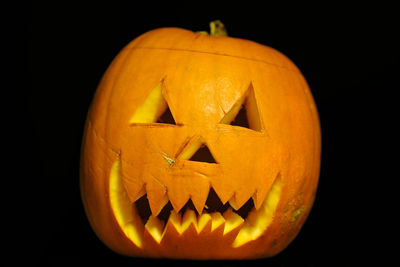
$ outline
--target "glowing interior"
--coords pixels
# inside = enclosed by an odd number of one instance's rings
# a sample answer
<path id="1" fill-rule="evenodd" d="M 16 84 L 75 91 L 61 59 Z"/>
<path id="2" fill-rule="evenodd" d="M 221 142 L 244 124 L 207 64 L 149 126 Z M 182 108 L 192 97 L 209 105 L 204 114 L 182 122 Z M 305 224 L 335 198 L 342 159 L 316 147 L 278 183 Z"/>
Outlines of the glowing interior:
<path id="1" fill-rule="evenodd" d="M 203 138 L 199 137 L 197 138 L 196 138 L 186 146 L 184 150 L 179 154 L 177 158 L 183 160 L 187 160 L 191 158 L 200 148 L 205 142 Z"/>
<path id="2" fill-rule="evenodd" d="M 262 127 L 259 113 L 256 101 L 254 90 L 252 86 L 251 86 L 248 91 L 245 104 L 247 115 L 248 121 L 250 128 L 256 131 L 261 131 Z"/>
<path id="3" fill-rule="evenodd" d="M 279 176 L 275 181 L 269 193 L 266 197 L 261 207 L 257 210 L 252 210 L 246 219 L 246 222 L 238 234 L 233 244 L 233 247 L 238 247 L 250 241 L 258 238 L 266 229 L 271 222 L 273 218 L 274 213 L 279 201 L 281 192 L 282 184 Z"/>
<path id="4" fill-rule="evenodd" d="M 197 214 L 193 209 L 187 209 L 183 215 L 172 210 L 165 225 L 157 216 L 151 215 L 145 224 L 144 224 L 139 216 L 135 206 L 128 198 L 122 182 L 120 161 L 118 159 L 112 167 L 110 177 L 110 203 L 116 219 L 120 227 L 126 236 L 138 247 L 142 247 L 144 231 L 146 231 L 153 237 L 156 242 L 161 243 L 163 238 L 167 231 L 171 231 L 171 227 L 180 234 L 184 233 L 188 229 L 190 225 L 193 225 L 199 236 L 207 224 L 211 221 L 211 232 L 223 227 L 222 235 L 226 235 L 235 229 L 239 231 L 231 247 L 238 247 L 261 236 L 269 226 L 272 220 L 280 198 L 282 184 L 279 175 L 275 180 L 269 192 L 261 206 L 257 209 L 253 208 L 245 220 L 230 208 L 222 214 L 218 212 L 207 213 L 205 208 L 201 214 Z"/>
<path id="5" fill-rule="evenodd" d="M 114 213 L 115 217 L 124 233 L 136 246 L 141 247 L 142 245 L 143 225 L 136 210 L 132 205 L 128 198 L 126 191 L 122 183 L 121 176 L 121 164 L 118 159 L 113 165 L 111 170 L 110 177 L 110 194 L 109 192 L 111 206 Z"/>

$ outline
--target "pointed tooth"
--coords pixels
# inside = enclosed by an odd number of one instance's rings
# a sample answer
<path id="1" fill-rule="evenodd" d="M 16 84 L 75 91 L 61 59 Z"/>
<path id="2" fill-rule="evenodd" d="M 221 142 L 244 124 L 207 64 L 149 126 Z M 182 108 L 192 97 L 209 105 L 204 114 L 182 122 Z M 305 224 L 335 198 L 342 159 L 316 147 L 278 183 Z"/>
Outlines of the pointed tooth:
<path id="1" fill-rule="evenodd" d="M 166 228 L 172 227 L 180 234 L 182 234 L 183 230 L 182 232 L 181 222 L 182 220 L 181 215 L 173 210 L 172 209 L 170 215 L 168 219 L 167 226 Z"/>
<path id="2" fill-rule="evenodd" d="M 209 227 L 210 230 L 209 231 L 211 230 L 212 219 L 211 215 L 207 213 L 202 213 L 198 218 L 198 229 L 197 227 L 198 233 L 199 233 L 203 231 L 204 230 Z"/>
<path id="3" fill-rule="evenodd" d="M 274 182 L 268 194 L 258 210 L 251 211 L 246 219 L 246 223 L 240 230 L 232 246 L 234 247 L 238 247 L 246 243 L 259 237 L 271 223 L 273 221 L 274 215 L 280 199 L 282 187 L 282 182 L 279 176 Z"/>
<path id="4" fill-rule="evenodd" d="M 233 211 L 231 208 L 229 208 L 224 212 L 223 216 L 226 222 L 225 221 L 224 235 L 239 227 L 241 227 L 244 222 L 244 219 Z"/>
<path id="5" fill-rule="evenodd" d="M 214 231 L 221 226 L 223 226 L 225 224 L 225 220 L 223 216 L 218 212 L 214 212 L 210 214 L 210 215 L 212 219 L 211 231 Z"/>
<path id="6" fill-rule="evenodd" d="M 168 194 L 165 194 L 160 201 L 156 202 L 159 205 L 157 206 L 153 206 L 153 207 L 150 205 L 151 210 L 153 215 L 157 216 L 168 202 L 169 201 L 167 195 Z"/>
<path id="7" fill-rule="evenodd" d="M 252 197 L 253 197 L 254 205 L 257 210 L 261 207 L 267 196 L 273 184 L 280 175 L 280 173 L 276 167 L 275 165 L 274 169 L 271 169 L 266 175 L 266 180 L 264 177 L 264 186 L 260 187 L 257 188 Z"/>
<path id="8" fill-rule="evenodd" d="M 238 208 L 235 208 L 233 205 L 232 207 L 236 210 L 240 209 L 254 194 L 255 190 L 249 191 L 251 190 L 243 190 L 239 191 L 236 191 L 234 197 L 235 195 L 234 201 L 235 199 L 235 204 L 236 204 Z"/>
<path id="9" fill-rule="evenodd" d="M 259 204 L 258 202 L 257 204 L 256 192 L 252 197 L 253 202 L 256 210 L 258 209 L 260 205 Z"/>
<path id="10" fill-rule="evenodd" d="M 182 192 L 174 192 L 172 189 L 170 192 L 169 190 L 170 201 L 174 210 L 178 213 L 188 201 L 190 197 L 189 198 L 189 194 Z"/>
<path id="11" fill-rule="evenodd" d="M 145 194 L 146 194 L 145 184 L 141 181 L 143 180 L 130 180 L 122 178 L 125 188 L 130 201 L 133 202 L 134 202 L 144 195 Z"/>
<path id="12" fill-rule="evenodd" d="M 146 191 L 144 183 L 143 186 L 141 190 L 136 194 L 136 199 L 133 201 L 136 201 L 140 198 L 146 194 Z"/>
<path id="13" fill-rule="evenodd" d="M 132 169 L 132 165 L 126 163 L 126 161 L 121 160 L 121 157 L 118 157 L 118 166 L 119 164 L 118 170 L 118 174 L 120 175 L 129 198 L 131 202 L 134 202 L 146 193 L 145 186 L 145 177 L 137 173 L 137 169 L 133 168 Z"/>
<path id="14" fill-rule="evenodd" d="M 146 186 L 147 196 L 152 214 L 156 216 L 168 202 L 168 198 L 165 187 L 164 187 L 157 183 L 148 183 Z"/>
<path id="15" fill-rule="evenodd" d="M 237 210 L 241 207 L 236 203 L 235 193 L 229 201 L 230 206 L 234 209 Z"/>
<path id="16" fill-rule="evenodd" d="M 217 187 L 213 184 L 212 186 L 218 197 L 223 204 L 225 204 L 233 197 L 234 193 L 233 188 L 231 192 L 228 187 L 226 190 L 219 190 L 219 187 Z"/>
<path id="17" fill-rule="evenodd" d="M 163 235 L 164 224 L 155 216 L 153 215 L 151 215 L 148 220 L 145 226 L 146 231 L 153 237 L 156 242 L 161 243 L 161 242 Z"/>
<path id="18" fill-rule="evenodd" d="M 253 195 L 252 197 L 255 209 L 258 210 L 262 204 L 262 201 L 259 201 L 259 199 L 257 195 L 258 193 L 258 191 L 256 191 Z"/>
<path id="19" fill-rule="evenodd" d="M 206 203 L 210 188 L 209 183 L 208 181 L 204 181 L 204 183 L 197 183 L 198 187 L 196 194 L 192 194 L 191 197 L 192 202 L 198 213 L 199 214 L 201 214 Z"/>
<path id="20" fill-rule="evenodd" d="M 252 197 L 253 199 L 254 205 L 256 210 L 258 210 L 260 208 L 264 201 L 266 197 L 268 192 L 269 192 L 269 188 L 261 188 L 255 192 Z"/>
<path id="21" fill-rule="evenodd" d="M 184 213 L 181 224 L 182 228 L 182 232 L 186 231 L 189 227 L 192 223 L 197 230 L 197 217 L 194 211 L 189 209 Z"/>

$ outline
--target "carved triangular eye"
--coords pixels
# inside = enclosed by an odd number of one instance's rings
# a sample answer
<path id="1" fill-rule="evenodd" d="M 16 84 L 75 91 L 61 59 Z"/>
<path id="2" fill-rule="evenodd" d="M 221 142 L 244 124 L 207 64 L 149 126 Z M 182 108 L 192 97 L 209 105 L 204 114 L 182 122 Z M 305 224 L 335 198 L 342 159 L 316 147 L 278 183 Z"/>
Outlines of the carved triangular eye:
<path id="1" fill-rule="evenodd" d="M 148 95 L 142 103 L 136 110 L 130 120 L 130 124 L 145 123 L 158 123 L 171 124 L 176 125 L 175 121 L 169 107 L 167 102 L 164 97 L 162 90 L 162 82 L 160 82 Z"/>
<path id="2" fill-rule="evenodd" d="M 247 128 L 250 128 L 249 123 L 247 118 L 247 114 L 246 110 L 245 105 L 242 104 L 240 109 L 236 116 L 230 124 L 231 125 L 239 126 Z"/>
<path id="3" fill-rule="evenodd" d="M 229 112 L 225 114 L 220 123 L 233 125 L 247 128 L 256 131 L 261 131 L 262 129 L 260 117 L 257 104 L 255 97 L 254 90 L 252 84 L 251 84 L 245 95 L 235 104 L 233 106 Z"/>
<path id="4" fill-rule="evenodd" d="M 167 107 L 167 108 L 163 114 L 158 118 L 157 123 L 171 124 L 176 125 L 176 123 L 173 117 L 169 107 Z"/>

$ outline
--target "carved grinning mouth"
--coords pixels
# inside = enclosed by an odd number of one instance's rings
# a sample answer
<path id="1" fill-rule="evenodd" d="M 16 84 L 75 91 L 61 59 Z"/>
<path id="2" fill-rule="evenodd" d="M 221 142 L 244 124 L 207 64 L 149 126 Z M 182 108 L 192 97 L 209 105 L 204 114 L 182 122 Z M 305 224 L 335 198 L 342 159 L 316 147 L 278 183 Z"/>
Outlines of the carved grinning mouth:
<path id="1" fill-rule="evenodd" d="M 161 243 L 165 235 L 172 230 L 180 234 L 184 234 L 192 225 L 196 231 L 196 235 L 192 238 L 202 238 L 202 234 L 206 232 L 218 234 L 223 236 L 234 233 L 235 237 L 231 247 L 239 247 L 261 236 L 271 223 L 280 198 L 282 184 L 279 173 L 275 180 L 269 192 L 258 209 L 255 208 L 252 197 L 242 206 L 235 209 L 228 203 L 222 203 L 213 188 L 210 189 L 206 203 L 200 215 L 197 211 L 190 199 L 179 212 L 176 212 L 169 201 L 156 216 L 152 214 L 149 205 L 146 194 L 133 203 L 129 199 L 123 184 L 122 179 L 120 161 L 117 159 L 112 168 L 110 178 L 110 202 L 112 210 L 119 225 L 126 236 L 138 247 L 143 247 L 143 237 L 145 233 L 150 234 L 157 243 Z"/>
<path id="2" fill-rule="evenodd" d="M 211 214 L 217 212 L 221 214 L 221 215 L 232 212 L 240 216 L 244 220 L 247 218 L 250 211 L 254 209 L 254 203 L 252 197 L 241 207 L 237 210 L 236 210 L 230 206 L 229 202 L 223 203 L 221 201 L 216 193 L 213 188 L 211 188 L 208 195 L 205 205 L 201 214 L 199 214 L 195 207 L 193 203 L 190 199 L 181 209 L 178 213 L 182 218 L 185 217 L 186 212 L 192 213 L 193 211 L 197 219 L 202 214 Z M 152 214 L 147 196 L 146 194 L 133 203 L 144 225 L 146 224 Z M 172 210 L 173 212 L 173 207 L 169 200 L 157 216 L 157 217 L 165 226 L 167 223 Z M 242 220 L 237 217 L 238 223 Z"/>
<path id="3" fill-rule="evenodd" d="M 154 241 L 160 244 L 171 235 L 190 235 L 191 240 L 201 239 L 211 235 L 222 235 L 214 240 L 229 240 L 230 247 L 239 247 L 261 236 L 271 223 L 280 198 L 282 184 L 279 173 L 265 198 L 256 208 L 251 196 L 242 206 L 238 207 L 234 200 L 222 203 L 216 191 L 210 186 L 208 196 L 204 206 L 196 208 L 190 199 L 179 211 L 174 209 L 169 198 L 174 196 L 169 196 L 158 214 L 152 214 L 146 192 L 135 202 L 130 201 L 122 181 L 120 160 L 116 160 L 112 168 L 110 178 L 110 203 L 116 219 L 124 234 L 138 247 L 144 247 L 144 236 L 150 235 Z M 130 119 L 131 126 L 137 127 L 149 124 L 154 126 L 169 125 L 178 126 L 166 100 L 163 82 L 162 80 L 149 94 Z M 252 83 L 247 90 L 237 101 L 218 123 L 223 124 L 229 124 L 242 129 L 246 128 L 260 134 L 263 130 Z M 161 154 L 168 165 L 175 164 L 175 159 L 179 161 L 189 160 L 194 161 L 201 161 L 205 164 L 213 164 L 217 163 L 211 154 L 204 139 L 200 136 L 195 136 L 181 147 L 174 158 L 170 158 L 165 154 Z"/>

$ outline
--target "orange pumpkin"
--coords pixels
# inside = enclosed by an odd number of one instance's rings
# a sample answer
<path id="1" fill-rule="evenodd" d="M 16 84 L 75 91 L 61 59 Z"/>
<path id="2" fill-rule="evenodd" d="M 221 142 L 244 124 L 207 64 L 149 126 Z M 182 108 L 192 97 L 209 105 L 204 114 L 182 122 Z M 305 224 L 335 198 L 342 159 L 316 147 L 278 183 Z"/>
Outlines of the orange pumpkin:
<path id="1" fill-rule="evenodd" d="M 161 28 L 141 35 L 126 46 L 113 61 L 101 81 L 89 111 L 83 139 L 81 161 L 81 193 L 86 213 L 92 227 L 102 242 L 117 253 L 130 256 L 203 259 L 230 259 L 270 257 L 282 251 L 297 235 L 312 207 L 318 182 L 320 163 L 320 129 L 318 115 L 314 101 L 307 84 L 301 73 L 289 59 L 274 49 L 247 40 L 197 33 L 177 28 Z"/>

